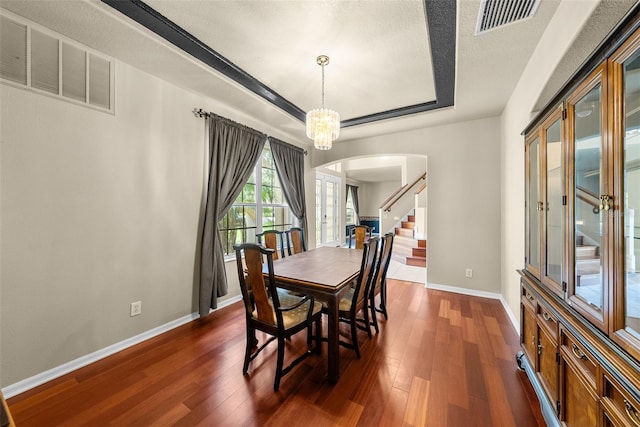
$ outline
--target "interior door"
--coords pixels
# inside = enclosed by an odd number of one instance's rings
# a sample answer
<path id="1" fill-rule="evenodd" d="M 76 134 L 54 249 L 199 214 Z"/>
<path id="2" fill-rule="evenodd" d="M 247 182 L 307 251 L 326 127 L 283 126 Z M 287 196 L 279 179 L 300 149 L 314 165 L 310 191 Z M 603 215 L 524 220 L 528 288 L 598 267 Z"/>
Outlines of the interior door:
<path id="1" fill-rule="evenodd" d="M 341 246 L 340 235 L 339 198 L 341 179 L 338 177 L 318 173 L 316 177 L 316 238 L 318 246 Z"/>

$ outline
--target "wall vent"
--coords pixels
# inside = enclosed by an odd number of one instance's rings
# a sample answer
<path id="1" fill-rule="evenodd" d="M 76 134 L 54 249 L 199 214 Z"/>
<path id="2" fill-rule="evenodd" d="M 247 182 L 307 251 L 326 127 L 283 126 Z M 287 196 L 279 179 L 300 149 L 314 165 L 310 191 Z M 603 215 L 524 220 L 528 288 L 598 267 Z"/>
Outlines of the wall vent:
<path id="1" fill-rule="evenodd" d="M 520 21 L 532 17 L 535 13 L 538 7 L 540 0 L 482 0 L 479 11 L 476 29 L 476 35 L 487 32 L 496 28 Z"/>

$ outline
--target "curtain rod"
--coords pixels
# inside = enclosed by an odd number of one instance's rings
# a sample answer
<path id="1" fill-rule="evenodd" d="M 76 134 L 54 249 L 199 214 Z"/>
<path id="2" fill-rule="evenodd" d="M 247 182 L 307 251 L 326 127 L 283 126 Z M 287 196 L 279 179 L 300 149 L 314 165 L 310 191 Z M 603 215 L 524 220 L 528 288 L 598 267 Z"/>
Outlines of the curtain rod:
<path id="1" fill-rule="evenodd" d="M 195 108 L 192 111 L 195 117 L 203 118 L 207 118 L 211 117 L 211 113 L 207 112 L 201 108 Z M 303 152 L 305 156 L 309 154 L 308 153 L 307 150 L 302 149 Z M 300 148 L 292 144 L 288 144 L 293 147 Z M 268 134 L 267 137 L 269 138 Z"/>

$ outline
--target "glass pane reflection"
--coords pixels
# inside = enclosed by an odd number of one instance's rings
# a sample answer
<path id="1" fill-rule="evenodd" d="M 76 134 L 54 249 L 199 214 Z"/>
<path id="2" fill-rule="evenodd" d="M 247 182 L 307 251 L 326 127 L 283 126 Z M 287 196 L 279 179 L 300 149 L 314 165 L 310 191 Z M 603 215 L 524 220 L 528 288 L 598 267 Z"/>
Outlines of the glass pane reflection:
<path id="1" fill-rule="evenodd" d="M 624 63 L 625 102 L 624 171 L 623 183 L 624 187 L 623 201 L 624 209 L 625 287 L 624 295 L 626 300 L 625 315 L 626 330 L 640 338 L 640 198 L 640 53 L 637 53 Z"/>
<path id="2" fill-rule="evenodd" d="M 602 171 L 601 86 L 597 85 L 575 105 L 575 188 L 574 211 L 575 237 L 575 295 L 579 297 L 593 307 L 601 310 L 603 305 L 603 282 L 601 253 L 602 247 L 602 227 L 603 213 L 599 207 Z"/>

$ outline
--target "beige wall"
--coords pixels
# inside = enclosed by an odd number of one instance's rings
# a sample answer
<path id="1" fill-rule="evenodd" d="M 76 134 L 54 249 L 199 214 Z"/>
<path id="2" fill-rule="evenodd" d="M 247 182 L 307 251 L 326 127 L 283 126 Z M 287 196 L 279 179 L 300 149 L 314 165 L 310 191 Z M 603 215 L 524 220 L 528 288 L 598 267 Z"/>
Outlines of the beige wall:
<path id="1" fill-rule="evenodd" d="M 204 120 L 195 117 L 191 112 L 195 107 L 208 109 L 285 140 L 266 126 L 205 98 L 183 90 L 122 63 L 116 63 L 115 116 L 6 85 L 0 85 L 1 238 L 0 283 L 0 386 L 5 387 L 198 311 L 197 266 L 206 153 Z M 228 269 L 230 292 L 222 301 L 239 296 L 235 263 L 231 262 Z M 142 315 L 129 317 L 129 304 L 134 301 L 142 301 Z"/>
<path id="2" fill-rule="evenodd" d="M 429 256 L 428 281 L 431 283 L 491 292 L 500 292 L 500 194 L 497 190 L 500 186 L 500 140 L 498 117 L 387 135 L 335 144 L 329 152 L 315 153 L 311 164 L 322 164 L 341 159 L 366 155 L 420 155 L 428 157 L 429 201 L 427 214 Z M 465 268 L 473 268 L 474 278 L 465 278 Z"/>

